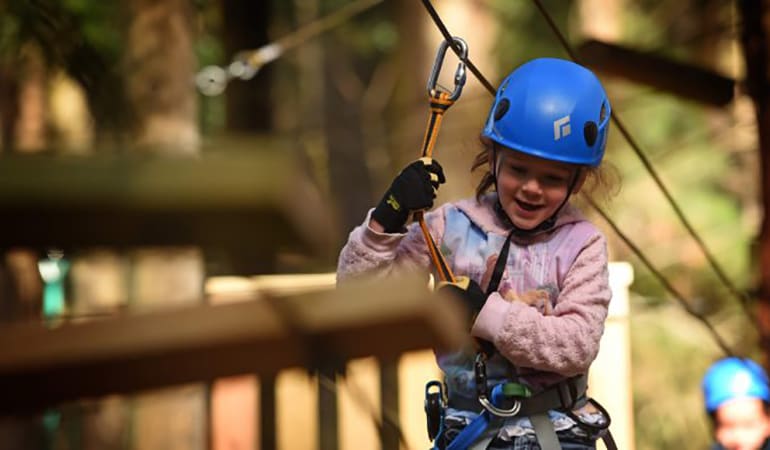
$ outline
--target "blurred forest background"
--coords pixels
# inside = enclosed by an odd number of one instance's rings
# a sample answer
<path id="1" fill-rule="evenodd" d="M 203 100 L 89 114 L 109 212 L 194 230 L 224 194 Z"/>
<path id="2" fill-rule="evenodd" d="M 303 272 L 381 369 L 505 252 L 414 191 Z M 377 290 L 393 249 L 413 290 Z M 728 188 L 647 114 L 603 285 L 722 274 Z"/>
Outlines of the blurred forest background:
<path id="1" fill-rule="evenodd" d="M 310 182 L 320 193 L 322 203 L 288 192 L 281 200 L 332 243 L 323 258 L 306 258 L 284 251 L 269 261 L 248 261 L 253 255 L 224 256 L 194 247 L 66 248 L 66 309 L 84 314 L 148 305 L 161 296 L 170 304 L 196 300 L 206 277 L 215 274 L 333 272 L 336 252 L 401 167 L 417 157 L 428 112 L 424 86 L 441 36 L 418 1 L 375 2 L 345 22 L 297 44 L 244 80 L 236 78 L 212 88 L 212 80 L 222 72 L 200 72 L 207 66 L 226 68 L 246 50 L 255 50 L 354 1 L 348 0 L 239 1 L 235 0 L 129 0 L 106 2 L 79 0 L 5 0 L 0 3 L 0 162 L 49 158 L 113 161 L 139 154 L 177 158 L 221 157 L 246 162 L 253 155 L 288 153 L 302 163 L 295 182 Z M 757 280 L 752 251 L 761 219 L 756 125 L 751 101 L 739 88 L 731 102 L 721 106 L 707 105 L 595 69 L 607 87 L 614 108 L 732 281 L 743 290 L 752 291 Z M 710 431 L 699 390 L 700 376 L 721 351 L 701 324 L 683 310 L 598 215 L 587 209 L 610 238 L 612 259 L 635 264 L 631 311 L 634 409 L 637 450 L 706 448 Z M 731 79 L 742 80 L 745 70 L 740 44 L 741 22 L 736 3 L 713 0 L 543 0 L 543 4 L 574 47 L 594 38 L 705 68 Z M 693 310 L 708 317 L 731 346 L 745 355 L 759 356 L 755 326 L 719 281 L 623 136 L 613 127 L 606 159 L 616 167 L 622 181 L 618 195 L 602 203 L 612 218 L 686 298 Z M 436 7 L 452 32 L 468 41 L 471 58 L 493 84 L 524 60 L 544 56 L 568 57 L 533 2 L 501 0 L 436 0 Z M 471 195 L 476 179 L 468 173 L 491 97 L 470 73 L 464 94 L 446 116 L 434 155 L 446 168 L 448 183 L 441 189 L 439 202 Z M 30 246 L 8 248 L 3 259 L 2 320 L 16 321 L 40 314 L 44 292 L 55 282 L 38 277 L 38 261 L 61 261 L 61 255 Z M 38 173 L 33 165 L 24 165 L 28 170 L 14 176 L 34 179 L 42 188 L 58 175 L 56 166 Z M 93 174 L 93 189 L 107 189 L 111 180 Z M 318 211 L 332 223 L 329 234 L 315 215 Z M 252 166 L 254 178 L 277 176 Z M 445 72 L 450 76 L 456 60 L 449 55 Z M 7 190 L 14 180 L 0 180 Z"/>

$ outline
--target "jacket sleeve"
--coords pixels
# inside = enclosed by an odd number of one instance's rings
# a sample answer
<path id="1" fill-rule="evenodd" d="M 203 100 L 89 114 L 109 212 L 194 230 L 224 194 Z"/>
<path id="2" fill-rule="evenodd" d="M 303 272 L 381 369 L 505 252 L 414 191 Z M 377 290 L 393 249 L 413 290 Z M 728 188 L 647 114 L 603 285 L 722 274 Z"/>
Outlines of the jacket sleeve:
<path id="1" fill-rule="evenodd" d="M 598 232 L 587 240 L 566 275 L 554 309 L 550 315 L 544 315 L 536 308 L 519 301 L 508 302 L 497 293 L 490 295 L 476 319 L 471 333 L 475 336 L 493 342 L 498 351 L 516 366 L 556 373 L 567 377 L 585 373 L 597 355 L 611 296 L 609 283 L 606 241 L 603 235 Z"/>
<path id="2" fill-rule="evenodd" d="M 430 267 L 430 261 L 426 244 L 419 225 L 415 222 L 409 225 L 405 233 L 380 233 L 375 231 L 368 226 L 371 214 L 371 209 L 364 222 L 353 230 L 350 234 L 347 242 L 341 251 L 338 259 L 337 276 L 338 282 L 348 278 L 363 275 L 386 276 L 403 270 L 429 273 Z M 439 245 L 444 229 L 445 205 L 424 215 L 426 222 L 435 242 Z"/>

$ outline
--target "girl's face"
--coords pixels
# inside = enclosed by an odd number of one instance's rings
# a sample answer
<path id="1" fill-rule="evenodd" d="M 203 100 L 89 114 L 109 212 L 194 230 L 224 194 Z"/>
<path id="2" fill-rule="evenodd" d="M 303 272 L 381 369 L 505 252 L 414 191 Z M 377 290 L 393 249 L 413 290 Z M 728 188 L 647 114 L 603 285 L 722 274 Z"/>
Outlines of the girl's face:
<path id="1" fill-rule="evenodd" d="M 497 191 L 503 209 L 511 221 L 520 229 L 531 230 L 553 215 L 569 194 L 568 190 L 577 170 L 575 165 L 544 159 L 504 148 L 498 148 L 496 165 Z M 578 192 L 585 178 L 585 172 L 582 170 L 580 178 L 576 183 L 572 193 Z"/>

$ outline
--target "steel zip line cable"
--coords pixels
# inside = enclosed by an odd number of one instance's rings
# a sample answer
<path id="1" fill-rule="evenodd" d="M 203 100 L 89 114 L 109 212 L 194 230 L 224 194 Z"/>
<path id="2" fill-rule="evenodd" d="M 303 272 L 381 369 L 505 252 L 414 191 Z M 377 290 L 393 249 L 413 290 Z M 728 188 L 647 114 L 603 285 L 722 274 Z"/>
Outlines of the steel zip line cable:
<path id="1" fill-rule="evenodd" d="M 719 347 L 728 356 L 734 356 L 733 352 L 708 320 L 690 307 L 683 295 L 676 291 L 672 285 L 641 251 L 620 229 L 604 210 L 589 197 L 585 196 L 591 205 L 613 229 L 618 236 L 645 265 L 668 292 L 677 299 L 684 308 L 686 312 L 702 323 L 709 331 Z M 434 23 L 446 40 L 452 43 L 452 35 L 429 0 L 421 0 Z M 462 58 L 460 50 L 453 45 L 451 47 L 458 57 L 465 62 L 469 69 L 492 95 L 495 96 L 495 89 L 468 58 Z M 557 37 L 562 41 L 562 45 L 567 45 L 569 55 L 574 60 L 574 54 L 561 33 L 557 33 Z M 618 121 L 613 112 L 612 117 L 616 123 L 623 131 L 624 137 L 631 143 L 631 137 Z M 541 9 L 546 16 L 549 23 L 555 25 L 545 10 Z M 750 319 L 752 317 L 743 301 L 741 303 Z M 648 161 L 646 165 L 648 170 L 654 172 Z M 643 154 L 638 150 L 639 157 L 647 161 Z M 727 282 L 726 286 L 735 289 L 732 283 Z M 687 227 L 691 234 L 696 235 L 691 227 Z M 666 189 L 667 197 L 673 202 Z M 661 182 L 660 189 L 665 189 Z M 752 320 L 752 324 L 756 327 L 756 323 Z M 698 238 L 694 237 L 699 242 L 703 242 Z M 656 174 L 654 179 L 659 180 Z M 685 219 L 681 215 L 679 219 Z M 533 1 L 539 4 L 538 0 Z"/>
<path id="2" fill-rule="evenodd" d="M 756 329 L 757 325 L 755 316 L 749 308 L 749 299 L 746 293 L 738 289 L 728 276 L 684 214 L 681 208 L 665 185 L 655 169 L 636 141 L 630 134 L 615 112 L 611 112 L 611 119 L 636 154 L 651 177 L 674 211 L 680 222 L 684 226 L 688 233 L 696 243 L 712 269 L 722 283 L 739 303 L 752 324 Z M 544 18 L 564 49 L 573 61 L 580 62 L 572 48 L 540 0 L 532 0 Z"/>
<path id="3" fill-rule="evenodd" d="M 611 227 L 613 230 L 636 255 L 652 274 L 677 301 L 685 310 L 689 314 L 701 322 L 709 331 L 717 344 L 726 356 L 735 356 L 733 352 L 724 340 L 705 317 L 693 310 L 682 294 L 678 291 L 673 286 L 641 251 L 619 228 L 609 217 L 605 211 L 596 204 L 594 200 L 589 196 L 584 194 L 583 196 L 589 203 L 603 218 Z"/>
<path id="4" fill-rule="evenodd" d="M 246 50 L 238 53 L 226 69 L 215 65 L 205 67 L 199 71 L 195 78 L 195 82 L 198 88 L 204 95 L 213 96 L 221 94 L 230 80 L 236 78 L 243 80 L 248 80 L 254 77 L 261 67 L 281 57 L 286 52 L 302 44 L 308 40 L 328 30 L 337 26 L 383 2 L 383 0 L 356 0 L 341 7 L 335 11 L 304 26 L 255 50 Z"/>

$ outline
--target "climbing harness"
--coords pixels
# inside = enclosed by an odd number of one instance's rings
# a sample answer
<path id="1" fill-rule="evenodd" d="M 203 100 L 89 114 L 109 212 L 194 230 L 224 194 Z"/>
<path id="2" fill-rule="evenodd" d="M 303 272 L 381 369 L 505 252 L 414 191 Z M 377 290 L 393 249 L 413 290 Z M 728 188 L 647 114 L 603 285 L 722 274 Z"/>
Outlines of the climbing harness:
<path id="1" fill-rule="evenodd" d="M 438 50 L 427 84 L 427 90 L 430 106 L 430 114 L 422 145 L 421 158 L 431 158 L 438 132 L 440 128 L 443 116 L 447 109 L 452 106 L 459 97 L 466 80 L 465 64 L 462 60 L 467 58 L 468 48 L 464 40 L 458 37 L 453 37 L 453 43 L 462 49 L 462 56 L 459 61 L 454 75 L 454 87 L 451 93 L 438 88 L 438 79 L 445 56 L 450 44 L 447 40 L 442 42 Z M 428 228 L 421 211 L 415 213 L 414 218 L 418 221 L 429 250 L 431 259 L 441 281 L 454 282 L 455 278 L 443 255 L 433 239 Z"/>
<path id="2" fill-rule="evenodd" d="M 595 400 L 586 396 L 587 376 L 581 375 L 562 381 L 534 395 L 525 385 L 512 382 L 498 383 L 487 393 L 486 365 L 487 355 L 479 351 L 476 357 L 474 367 L 477 401 L 465 400 L 459 397 L 447 399 L 441 382 L 434 380 L 426 385 L 425 409 L 427 418 L 429 439 L 434 443 L 432 450 L 448 450 L 485 449 L 495 437 L 507 418 L 520 416 L 528 417 L 534 429 L 540 447 L 544 450 L 560 450 L 561 446 L 547 411 L 556 410 L 562 412 L 573 420 L 581 428 L 591 434 L 600 434 L 607 450 L 618 450 L 609 429 L 611 420 L 607 411 Z M 479 411 L 479 403 L 482 408 L 477 417 L 464 427 L 447 446 L 445 440 L 445 428 L 446 408 L 451 407 L 458 410 Z M 587 404 L 593 406 L 605 420 L 596 424 L 586 422 L 573 411 Z"/>
<path id="3" fill-rule="evenodd" d="M 598 402 L 586 396 L 587 376 L 581 375 L 567 379 L 534 394 L 524 385 L 510 381 L 497 384 L 488 390 L 486 362 L 495 352 L 494 348 L 480 343 L 474 362 L 474 380 L 476 388 L 476 401 L 450 397 L 440 382 L 434 379 L 426 384 L 425 410 L 428 426 L 428 435 L 433 444 L 432 450 L 448 450 L 485 449 L 496 436 L 506 419 L 519 416 L 528 417 L 535 431 L 540 447 L 544 450 L 560 450 L 561 446 L 547 411 L 558 410 L 567 415 L 580 427 L 589 433 L 599 433 L 608 450 L 618 450 L 608 429 L 611 421 L 609 414 Z M 447 407 L 468 411 L 480 411 L 477 417 L 464 427 L 447 446 L 445 439 L 445 420 Z M 488 295 L 497 290 L 502 279 L 509 253 L 511 240 L 516 232 L 515 228 L 508 234 L 498 256 L 486 293 Z M 598 424 L 587 423 L 573 411 L 590 403 L 606 420 Z"/>

